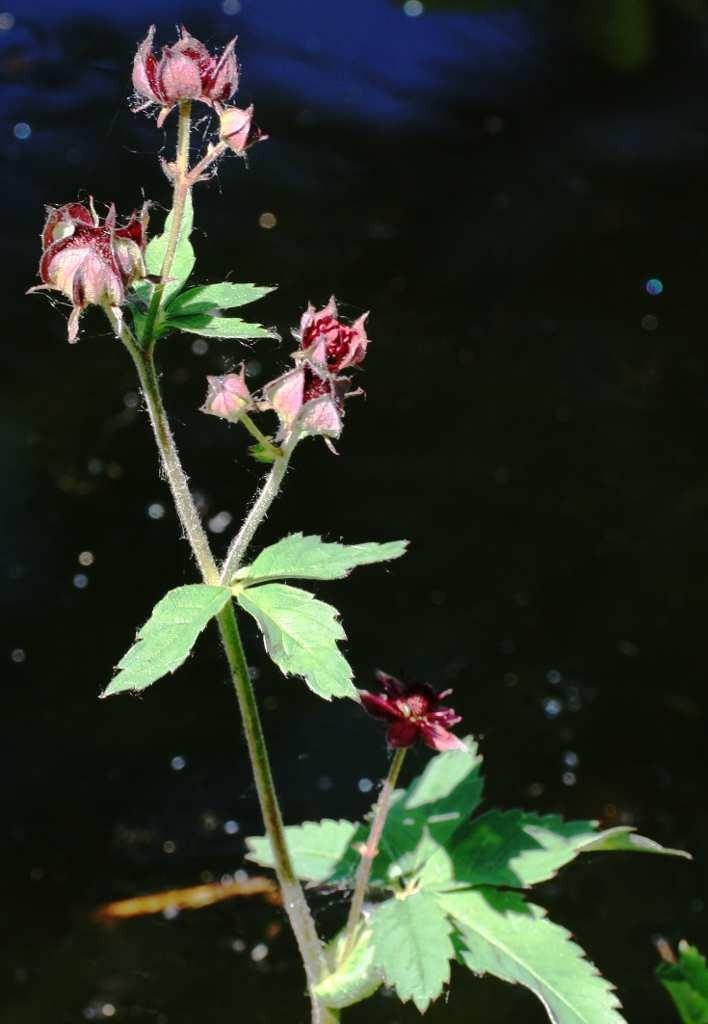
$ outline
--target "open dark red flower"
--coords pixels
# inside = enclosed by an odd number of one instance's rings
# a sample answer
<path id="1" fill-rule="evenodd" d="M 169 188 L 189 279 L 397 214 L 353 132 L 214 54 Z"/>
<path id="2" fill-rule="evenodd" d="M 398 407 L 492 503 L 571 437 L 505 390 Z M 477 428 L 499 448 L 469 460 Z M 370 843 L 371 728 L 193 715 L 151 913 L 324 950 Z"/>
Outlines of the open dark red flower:
<path id="1" fill-rule="evenodd" d="M 60 291 L 72 302 L 73 308 L 69 321 L 68 336 L 71 343 L 77 338 L 80 315 L 86 306 L 92 304 L 108 307 L 113 317 L 116 333 L 120 333 L 125 292 L 132 283 L 144 276 L 143 252 L 146 244 L 147 203 L 140 212 L 134 212 L 123 227 L 117 225 L 115 206 L 111 206 L 102 224 L 92 204 L 74 202 L 49 210 L 42 236 L 43 253 L 38 272 L 43 283 L 29 290 L 53 289 Z"/>
<path id="2" fill-rule="evenodd" d="M 375 676 L 383 692 L 380 696 L 364 690 L 359 691 L 361 702 L 365 709 L 373 716 L 388 722 L 387 741 L 391 747 L 409 747 L 419 740 L 436 751 L 467 749 L 463 741 L 449 731 L 450 727 L 460 722 L 461 718 L 453 709 L 442 704 L 452 691 L 448 690 L 438 693 L 427 683 L 406 683 L 379 670 Z"/>
<path id="3" fill-rule="evenodd" d="M 175 104 L 183 100 L 201 101 L 210 105 L 220 112 L 224 103 L 233 96 L 238 84 L 239 71 L 235 53 L 235 38 L 231 40 L 219 57 L 211 54 L 203 43 L 194 37 L 182 26 L 179 40 L 171 46 L 165 46 L 158 57 L 152 52 L 155 26 L 151 26 L 145 39 L 139 46 L 134 62 L 133 84 L 138 95 L 147 101 L 143 106 L 155 103 L 162 107 L 157 121 L 159 126 Z"/>

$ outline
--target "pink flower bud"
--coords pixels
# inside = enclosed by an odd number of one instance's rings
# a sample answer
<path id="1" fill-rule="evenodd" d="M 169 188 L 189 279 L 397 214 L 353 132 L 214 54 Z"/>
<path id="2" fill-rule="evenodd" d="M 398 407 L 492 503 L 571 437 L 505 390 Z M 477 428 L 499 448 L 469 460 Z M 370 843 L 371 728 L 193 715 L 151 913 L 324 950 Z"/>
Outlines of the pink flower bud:
<path id="1" fill-rule="evenodd" d="M 164 46 L 158 58 L 153 52 L 155 26 L 151 26 L 145 39 L 140 45 L 135 56 L 132 79 L 135 92 L 146 101 L 138 110 L 154 102 L 162 107 L 158 119 L 160 125 L 174 105 L 182 100 L 197 100 L 213 106 L 217 111 L 234 93 L 238 85 L 239 71 L 235 53 L 235 37 L 226 47 L 219 58 L 209 53 L 206 47 L 182 26 L 180 38 L 171 46 Z"/>
<path id="2" fill-rule="evenodd" d="M 344 324 L 337 317 L 337 306 L 333 295 L 326 307 L 318 311 L 310 304 L 301 319 L 299 338 L 301 346 L 301 353 L 314 363 L 325 367 L 332 373 L 336 374 L 347 367 L 359 364 L 365 358 L 368 340 L 365 329 L 365 322 L 369 313 L 364 314 L 351 325 Z"/>
<path id="3" fill-rule="evenodd" d="M 116 227 L 116 209 L 111 206 L 102 226 L 91 202 L 89 208 L 81 203 L 71 203 L 49 211 L 42 235 L 43 252 L 38 273 L 44 283 L 29 290 L 53 289 L 62 292 L 72 303 L 73 307 L 69 322 L 68 335 L 70 343 L 76 341 L 80 315 L 87 305 L 95 304 L 110 308 L 116 332 L 120 334 L 126 287 L 144 276 L 143 252 L 146 244 L 147 203 L 139 214 L 134 212 L 125 227 Z"/>
<path id="4" fill-rule="evenodd" d="M 221 376 L 207 376 L 208 390 L 206 399 L 201 411 L 235 422 L 246 412 L 256 407 L 245 380 L 245 369 L 242 363 L 239 374 L 228 374 Z"/>
<path id="5" fill-rule="evenodd" d="M 268 138 L 258 127 L 253 124 L 253 104 L 244 110 L 234 106 L 225 108 L 221 114 L 220 121 L 220 138 L 227 143 L 231 150 L 240 155 L 255 144 Z"/>
<path id="6" fill-rule="evenodd" d="M 294 433 L 302 437 L 317 435 L 332 438 L 338 438 L 342 431 L 343 397 L 341 386 L 342 378 L 338 381 L 327 377 L 322 377 L 308 365 L 301 365 L 278 378 L 264 388 L 265 405 L 277 413 L 280 421 L 278 440 L 285 440 Z"/>
<path id="7" fill-rule="evenodd" d="M 351 378 L 339 375 L 342 369 L 360 363 L 365 357 L 368 340 L 364 326 L 367 313 L 350 326 L 338 321 L 336 303 L 333 296 L 326 307 L 317 312 L 311 304 L 301 318 L 300 329 L 296 335 L 301 343 L 300 349 L 293 354 L 296 367 L 264 387 L 265 407 L 273 409 L 280 419 L 279 440 L 286 440 L 291 436 L 319 435 L 328 438 L 337 438 L 343 429 L 344 399 L 363 392 L 350 390 Z"/>

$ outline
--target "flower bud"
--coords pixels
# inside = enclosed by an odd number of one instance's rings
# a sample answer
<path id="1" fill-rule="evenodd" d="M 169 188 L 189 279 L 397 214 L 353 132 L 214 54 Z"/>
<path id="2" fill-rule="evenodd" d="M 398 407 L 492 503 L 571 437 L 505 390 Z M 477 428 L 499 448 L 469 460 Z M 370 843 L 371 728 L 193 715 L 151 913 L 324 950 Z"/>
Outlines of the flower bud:
<path id="1" fill-rule="evenodd" d="M 327 377 L 322 377 L 310 367 L 303 365 L 291 370 L 265 386 L 264 391 L 266 405 L 275 411 L 280 421 L 278 440 L 285 440 L 294 433 L 300 436 L 320 435 L 329 438 L 338 438 L 342 431 L 343 396 L 339 383 Z"/>
<path id="2" fill-rule="evenodd" d="M 245 413 L 255 407 L 253 400 L 245 380 L 245 369 L 242 363 L 239 374 L 228 374 L 221 376 L 207 376 L 208 390 L 206 399 L 201 411 L 235 422 Z"/>
<path id="3" fill-rule="evenodd" d="M 220 137 L 222 141 L 226 142 L 230 149 L 240 156 L 253 145 L 268 138 L 253 122 L 253 104 L 244 110 L 234 106 L 225 108 L 220 117 Z"/>
<path id="4" fill-rule="evenodd" d="M 159 58 L 153 52 L 155 26 L 151 26 L 145 39 L 139 46 L 134 61 L 132 81 L 136 93 L 146 101 L 136 109 L 142 109 L 152 103 L 159 104 L 162 108 L 158 117 L 158 126 L 162 123 L 174 105 L 183 100 L 195 100 L 209 104 L 217 110 L 234 94 L 238 85 L 239 71 L 235 53 L 235 38 L 231 40 L 219 57 L 210 54 L 205 45 L 195 38 L 182 25 L 180 37 L 174 45 L 163 47 Z"/>
<path id="5" fill-rule="evenodd" d="M 299 337 L 302 354 L 315 364 L 326 366 L 330 373 L 336 374 L 348 367 L 361 363 L 365 357 L 368 341 L 364 325 L 369 313 L 364 314 L 351 325 L 344 324 L 337 317 L 337 305 L 333 295 L 322 310 L 318 311 L 310 304 L 301 319 Z"/>
<path id="6" fill-rule="evenodd" d="M 76 341 L 80 316 L 85 306 L 93 304 L 110 308 L 116 333 L 120 333 L 122 326 L 122 306 L 125 301 L 125 289 L 144 276 L 143 252 L 146 244 L 147 203 L 139 214 L 134 212 L 125 227 L 117 227 L 115 207 L 111 206 L 102 225 L 91 202 L 89 208 L 81 203 L 72 203 L 50 210 L 42 235 L 43 253 L 38 271 L 43 283 L 29 290 L 53 289 L 62 292 L 72 302 L 73 308 L 69 321 L 68 336 L 70 342 Z"/>

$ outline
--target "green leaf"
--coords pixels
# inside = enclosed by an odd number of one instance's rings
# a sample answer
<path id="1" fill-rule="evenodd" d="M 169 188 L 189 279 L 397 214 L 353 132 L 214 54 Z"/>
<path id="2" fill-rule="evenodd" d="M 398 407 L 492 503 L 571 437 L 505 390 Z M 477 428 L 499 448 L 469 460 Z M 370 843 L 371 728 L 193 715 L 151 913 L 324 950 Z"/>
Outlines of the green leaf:
<path id="1" fill-rule="evenodd" d="M 374 963 L 381 971 L 387 984 L 394 987 L 400 999 L 405 1002 L 411 999 L 422 1013 L 440 993 L 450 977 L 449 959 L 455 954 L 450 937 L 451 925 L 432 894 L 420 891 L 405 898 L 394 898 L 379 906 L 371 916 L 370 923 L 373 931 Z"/>
<path id="2" fill-rule="evenodd" d="M 663 962 L 656 969 L 657 978 L 670 994 L 683 1024 L 708 1024 L 708 968 L 705 957 L 694 947 L 683 941 L 679 943 L 679 957 L 676 963 Z"/>
<path id="3" fill-rule="evenodd" d="M 468 751 L 454 750 L 438 754 L 429 761 L 424 771 L 392 805 L 379 848 L 388 858 L 387 872 L 389 878 L 398 876 L 417 877 L 429 861 L 443 851 L 458 828 L 466 822 L 481 800 L 483 789 L 483 780 L 480 770 L 482 760 L 473 737 L 465 737 Z"/>
<path id="4" fill-rule="evenodd" d="M 163 305 L 181 290 L 193 270 L 196 258 L 189 238 L 193 227 L 193 208 L 191 194 L 188 194 L 185 206 L 180 234 L 170 274 L 170 279 L 163 292 Z M 169 211 L 162 234 L 153 238 L 148 244 L 145 251 L 145 263 L 148 274 L 160 275 L 167 247 L 167 242 L 173 219 L 173 211 Z M 152 286 L 147 282 L 143 282 L 135 290 L 142 300 L 148 302 L 152 291 Z"/>
<path id="5" fill-rule="evenodd" d="M 351 847 L 358 828 L 356 823 L 344 820 L 323 819 L 319 822 L 307 822 L 297 826 L 286 826 L 285 833 L 295 872 L 300 879 L 318 883 L 326 882 L 335 872 L 339 864 L 345 861 L 351 862 L 355 871 L 359 856 Z M 247 837 L 248 858 L 263 867 L 273 868 L 276 864 L 267 836 Z"/>
<path id="6" fill-rule="evenodd" d="M 506 812 L 492 811 L 480 817 L 458 832 L 455 842 L 446 848 L 440 848 L 425 865 L 420 880 L 423 885 L 451 890 L 479 885 L 493 885 L 524 888 L 553 877 L 559 869 L 582 853 L 602 851 L 634 851 L 686 856 L 679 851 L 666 849 L 642 836 L 634 835 L 632 828 L 620 827 L 598 833 L 596 821 L 565 821 L 558 815 L 541 816 L 516 810 Z"/>
<path id="7" fill-rule="evenodd" d="M 204 313 L 185 316 L 174 316 L 169 312 L 169 319 L 165 319 L 165 330 L 178 330 L 207 337 L 229 339 L 233 338 L 240 339 L 277 338 L 278 334 L 273 330 L 258 324 L 251 324 L 235 317 L 226 317 L 212 316 Z"/>
<path id="8" fill-rule="evenodd" d="M 270 583 L 239 592 L 236 597 L 241 607 L 255 618 L 263 634 L 267 652 L 285 675 L 293 674 L 303 677 L 312 691 L 327 700 L 334 696 L 357 698 L 357 692 L 352 682 L 353 671 L 337 646 L 338 641 L 346 638 L 335 608 L 314 598 L 311 594 L 285 584 Z"/>
<path id="9" fill-rule="evenodd" d="M 229 309 L 251 303 L 275 290 L 274 287 L 262 286 L 246 283 L 221 282 L 217 284 L 195 286 L 175 297 L 170 303 L 166 311 L 169 317 L 197 314 L 211 314 L 218 310 Z"/>
<path id="10" fill-rule="evenodd" d="M 618 1011 L 619 1003 L 610 985 L 584 957 L 583 951 L 572 942 L 566 930 L 548 920 L 543 909 L 524 902 L 519 894 L 483 888 L 438 895 L 439 905 L 453 918 L 459 934 L 458 956 L 462 963 L 477 974 L 489 973 L 507 982 L 526 986 L 540 999 L 554 1024 L 623 1024 L 624 1019 Z"/>
<path id="11" fill-rule="evenodd" d="M 167 673 L 172 672 L 184 662 L 199 634 L 207 624 L 230 601 L 231 593 L 227 587 L 193 584 L 177 588 L 167 593 L 156 605 L 149 620 L 138 632 L 138 640 L 118 664 L 119 671 L 102 695 L 104 697 L 129 690 L 136 691 L 142 690 Z"/>
<path id="12" fill-rule="evenodd" d="M 403 556 L 408 545 L 408 541 L 395 541 L 381 544 L 374 542 L 352 545 L 323 541 L 321 537 L 314 535 L 305 536 L 301 533 L 294 533 L 264 549 L 252 564 L 239 572 L 238 577 L 249 581 L 290 577 L 309 579 L 331 580 L 344 578 L 357 566 L 394 559 Z"/>
<path id="13" fill-rule="evenodd" d="M 346 936 L 342 932 L 328 947 L 326 954 L 333 964 L 333 970 L 315 986 L 314 991 L 317 996 L 325 1005 L 337 1009 L 342 1009 L 368 998 L 379 988 L 382 982 L 381 971 L 375 966 L 374 958 L 373 931 L 365 926 L 357 938 L 351 952 L 345 959 L 341 959 L 346 945 Z"/>

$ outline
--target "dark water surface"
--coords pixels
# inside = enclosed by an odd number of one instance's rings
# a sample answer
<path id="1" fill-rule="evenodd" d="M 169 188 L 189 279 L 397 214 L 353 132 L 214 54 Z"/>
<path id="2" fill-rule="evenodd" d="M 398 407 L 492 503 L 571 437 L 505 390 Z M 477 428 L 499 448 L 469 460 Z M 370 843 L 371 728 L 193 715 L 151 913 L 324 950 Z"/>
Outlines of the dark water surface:
<path id="1" fill-rule="evenodd" d="M 234 158 L 198 196 L 196 243 L 201 276 L 281 284 L 259 307 L 260 318 L 287 331 L 306 303 L 337 294 L 350 316 L 372 308 L 365 402 L 352 403 L 337 459 L 314 441 L 304 446 L 261 541 L 298 529 L 353 541 L 410 537 L 411 553 L 400 563 L 317 589 L 341 609 L 360 685 L 377 665 L 455 689 L 455 702 L 486 755 L 488 803 L 633 824 L 659 841 L 693 851 L 694 863 L 657 858 L 590 857 L 570 867 L 538 897 L 618 986 L 629 1022 L 671 1023 L 672 1008 L 652 979 L 655 935 L 708 945 L 705 775 L 708 588 L 708 254 L 708 84 L 706 27 L 657 4 L 656 43 L 641 67 L 621 73 L 589 52 L 564 5 L 529 3 L 486 14 L 405 13 L 383 0 L 354 4 L 244 0 L 240 15 L 232 4 L 41 5 L 19 0 L 0 32 L 4 261 L 2 467 L 2 901 L 0 953 L 1 1019 L 9 1024 L 67 1024 L 112 1018 L 137 1024 L 305 1021 L 301 973 L 280 912 L 255 899 L 106 927 L 90 923 L 93 908 L 108 900 L 215 878 L 244 868 L 242 836 L 261 828 L 234 703 L 213 634 L 180 672 L 137 699 L 96 700 L 151 607 L 167 588 L 196 578 L 163 486 L 129 361 L 97 317 L 87 313 L 79 345 L 67 347 L 62 313 L 23 290 L 34 283 L 43 206 L 91 193 L 128 211 L 145 195 L 168 202 L 156 157 L 171 140 L 125 106 L 133 46 L 153 19 L 167 36 L 179 18 L 215 45 L 239 32 L 245 100 L 253 99 L 272 141 L 254 150 L 248 172 Z M 351 703 L 325 704 L 275 670 L 247 625 L 249 650 L 287 820 L 361 814 L 370 799 L 359 788 L 386 768 L 381 735 Z M 228 341 L 194 351 L 187 336 L 162 343 L 164 387 L 181 448 L 207 519 L 244 509 L 261 477 L 237 431 L 199 413 L 205 377 L 244 356 Z M 449 999 L 428 1012 L 430 1021 L 541 1022 L 545 1017 L 531 995 L 457 971 Z M 383 995 L 345 1015 L 353 1022 L 414 1022 L 418 1012 Z M 264 382 L 283 367 L 288 348 L 262 341 L 250 353 Z M 317 916 L 333 929 L 344 911 L 341 898 L 321 896 Z M 275 214 L 275 228 L 258 226 L 263 212 Z"/>

